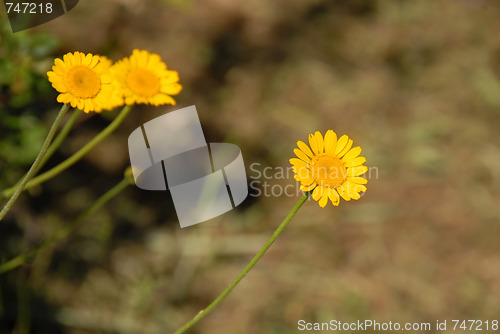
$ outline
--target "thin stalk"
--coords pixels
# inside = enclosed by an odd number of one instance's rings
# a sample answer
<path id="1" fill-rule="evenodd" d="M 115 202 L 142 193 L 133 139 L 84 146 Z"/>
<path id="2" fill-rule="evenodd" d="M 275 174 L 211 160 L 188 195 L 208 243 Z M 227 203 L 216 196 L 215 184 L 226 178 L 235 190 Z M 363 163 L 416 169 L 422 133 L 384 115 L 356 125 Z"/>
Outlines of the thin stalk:
<path id="1" fill-rule="evenodd" d="M 44 142 L 41 149 L 32 165 L 21 182 L 21 183 L 14 187 L 11 193 L 6 196 L 12 195 L 10 198 L 0 212 L 0 222 L 12 207 L 30 180 L 35 174 L 39 165 L 41 162 L 50 144 L 63 117 L 69 108 L 69 104 L 64 104 L 60 109 L 55 120 L 54 121 Z"/>
<path id="2" fill-rule="evenodd" d="M 219 296 L 208 306 L 175 332 L 174 334 L 179 334 L 183 333 L 212 311 L 234 288 L 246 275 L 255 265 L 270 247 L 286 227 L 291 220 L 310 195 L 311 192 L 306 192 L 299 200 L 292 209 L 287 216 L 264 245 L 254 257 L 247 265 L 233 280 Z"/>
<path id="3" fill-rule="evenodd" d="M 31 300 L 30 292 L 27 286 L 27 280 L 25 272 L 19 272 L 18 275 L 19 276 L 17 284 L 18 311 L 17 324 L 14 333 L 19 334 L 29 334 L 31 325 L 31 307 L 30 298 Z"/>
<path id="4" fill-rule="evenodd" d="M 56 151 L 60 146 L 69 133 L 79 115 L 80 115 L 82 111 L 76 108 L 73 113 L 55 138 L 50 145 L 40 163 L 35 171 L 34 175 L 36 175 L 43 167 L 50 158 Z M 17 187 L 21 184 L 22 180 L 19 180 L 17 184 L 11 189 L 13 189 Z"/>
<path id="5" fill-rule="evenodd" d="M 78 109 L 75 109 L 70 117 L 51 144 L 48 149 L 45 155 L 37 169 L 37 172 L 42 168 L 57 150 L 61 145 L 64 141 L 74 125 L 78 117 L 81 115 L 82 111 Z"/>
<path id="6" fill-rule="evenodd" d="M 124 179 L 100 197 L 86 210 L 82 213 L 74 220 L 58 231 L 37 247 L 22 254 L 0 265 L 0 275 L 16 268 L 27 262 L 27 261 L 35 256 L 38 252 L 59 241 L 67 236 L 82 223 L 87 216 L 93 213 L 119 194 L 131 184 L 129 178 L 124 178 Z"/>
<path id="7" fill-rule="evenodd" d="M 29 182 L 26 185 L 25 189 L 29 189 L 42 183 L 58 175 L 70 167 L 82 158 L 93 148 L 113 132 L 121 124 L 132 108 L 132 105 L 126 105 L 113 121 L 103 130 L 78 151 L 70 157 L 58 165 L 34 178 Z M 11 187 L 3 192 L 3 196 L 8 196 L 13 190 Z"/>

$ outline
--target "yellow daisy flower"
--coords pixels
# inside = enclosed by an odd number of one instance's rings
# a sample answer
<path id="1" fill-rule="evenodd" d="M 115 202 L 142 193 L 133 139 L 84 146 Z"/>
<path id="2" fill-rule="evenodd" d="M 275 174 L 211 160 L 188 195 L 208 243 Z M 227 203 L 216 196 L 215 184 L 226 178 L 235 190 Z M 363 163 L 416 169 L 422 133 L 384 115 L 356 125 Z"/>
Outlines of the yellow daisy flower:
<path id="1" fill-rule="evenodd" d="M 105 67 L 107 72 L 106 75 L 111 76 L 112 94 L 110 95 L 108 100 L 104 101 L 102 105 L 102 109 L 106 110 L 110 110 L 124 105 L 124 99 L 119 85 L 112 75 L 111 68 L 113 64 L 112 60 L 104 56 L 100 56 L 100 62 L 102 62 Z"/>
<path id="2" fill-rule="evenodd" d="M 125 103 L 129 105 L 136 103 L 149 104 L 157 106 L 165 104 L 176 104 L 175 100 L 170 96 L 178 94 L 182 90 L 182 86 L 178 83 L 179 79 L 179 74 L 175 71 L 167 70 L 167 66 L 161 59 L 159 55 L 143 50 L 139 50 L 135 49 L 130 57 L 120 60 L 112 67 L 112 71 L 116 80 L 120 83 L 121 89 L 125 99 Z"/>
<path id="3" fill-rule="evenodd" d="M 99 112 L 105 109 L 122 104 L 120 95 L 116 95 L 115 88 L 111 74 L 109 70 L 111 66 L 111 61 L 105 57 L 89 54 L 78 52 L 64 54 L 62 61 L 60 58 L 55 59 L 54 65 L 51 71 L 47 72 L 48 78 L 54 88 L 60 93 L 56 100 L 61 103 L 69 103 L 74 108 L 78 108 L 86 112 L 94 111 Z"/>
<path id="4" fill-rule="evenodd" d="M 331 130 L 327 130 L 324 139 L 322 135 L 319 131 L 309 135 L 309 143 L 311 148 L 301 141 L 297 141 L 298 149 L 294 149 L 294 153 L 299 158 L 294 158 L 290 159 L 295 175 L 295 179 L 301 183 L 300 190 L 307 191 L 313 190 L 312 196 L 314 200 L 319 201 L 320 207 L 325 207 L 329 198 L 335 207 L 339 205 L 340 197 L 347 201 L 360 199 L 359 192 L 366 192 L 366 187 L 367 179 L 359 177 L 369 169 L 363 165 L 367 159 L 363 157 L 359 157 L 361 150 L 360 146 L 352 148 L 353 141 L 346 135 L 341 136 L 338 140 L 335 132 Z"/>

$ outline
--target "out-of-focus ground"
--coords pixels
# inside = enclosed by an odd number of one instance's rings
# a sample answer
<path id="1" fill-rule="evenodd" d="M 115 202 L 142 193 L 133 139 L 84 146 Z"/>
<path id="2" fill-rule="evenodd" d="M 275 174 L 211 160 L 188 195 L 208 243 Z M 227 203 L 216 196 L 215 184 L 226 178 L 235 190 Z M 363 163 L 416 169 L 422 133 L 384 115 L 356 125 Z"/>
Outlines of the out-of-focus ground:
<path id="1" fill-rule="evenodd" d="M 178 71 L 184 88 L 175 107 L 137 107 L 122 127 L 73 168 L 22 197 L 0 227 L 0 258 L 6 260 L 33 247 L 70 221 L 121 178 L 128 164 L 127 137 L 134 128 L 161 113 L 196 104 L 208 142 L 227 141 L 241 147 L 251 184 L 280 195 L 279 186 L 295 185 L 293 178 L 265 180 L 256 176 L 266 167 L 287 167 L 297 140 L 305 140 L 310 132 L 332 130 L 350 135 L 362 149 L 373 172 L 363 199 L 321 209 L 314 201 L 307 202 L 267 254 L 214 312 L 195 326 L 190 333 L 298 333 L 297 322 L 352 321 L 370 319 L 403 323 L 458 319 L 500 320 L 500 212 L 498 208 L 500 169 L 500 1 L 368 1 L 231 1 L 227 0 L 181 1 L 83 0 L 68 15 L 20 34 L 13 50 L 6 52 L 5 42 L 10 32 L 4 32 L 0 44 L 0 58 L 15 54 L 12 64 L 29 72 L 1 85 L 0 152 L 1 187 L 12 185 L 30 165 L 57 109 L 56 94 L 43 77 L 55 57 L 76 50 L 101 54 L 117 60 L 139 47 L 160 54 L 170 68 Z M 31 263 L 0 277 L 0 333 L 73 333 L 168 333 L 176 329 L 215 298 L 252 257 L 296 202 L 299 195 L 249 197 L 241 207 L 211 221 L 180 230 L 169 194 L 130 188 L 85 222 L 75 234 L 40 254 Z M 49 167 L 69 156 L 103 128 L 116 113 L 83 116 Z M 9 99 L 27 91 L 35 92 L 17 104 Z M 41 34 L 41 42 L 23 43 Z"/>

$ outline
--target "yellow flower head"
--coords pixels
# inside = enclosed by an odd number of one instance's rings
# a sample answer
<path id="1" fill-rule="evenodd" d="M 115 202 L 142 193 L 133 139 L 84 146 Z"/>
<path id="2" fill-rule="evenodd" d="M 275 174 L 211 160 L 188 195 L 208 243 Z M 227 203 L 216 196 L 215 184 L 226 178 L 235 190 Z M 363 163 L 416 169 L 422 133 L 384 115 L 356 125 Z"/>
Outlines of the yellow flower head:
<path id="1" fill-rule="evenodd" d="M 136 103 L 149 104 L 157 106 L 165 104 L 176 104 L 175 100 L 170 96 L 178 94 L 182 90 L 182 86 L 178 83 L 179 77 L 176 71 L 167 70 L 167 66 L 161 59 L 159 55 L 150 53 L 148 51 L 135 49 L 130 57 L 120 60 L 112 67 L 112 71 L 115 78 L 119 83 L 125 99 L 125 103 L 129 105 Z"/>
<path id="2" fill-rule="evenodd" d="M 47 72 L 48 78 L 54 88 L 60 93 L 57 98 L 57 101 L 63 103 L 70 103 L 72 107 L 81 109 L 86 112 L 94 111 L 99 112 L 105 109 L 109 109 L 123 104 L 121 96 L 116 91 L 110 71 L 111 61 L 105 57 L 78 52 L 68 53 L 62 59 L 56 58 L 51 71 Z"/>
<path id="3" fill-rule="evenodd" d="M 363 174 L 369 169 L 363 165 L 367 159 L 363 157 L 359 157 L 361 150 L 360 146 L 352 148 L 353 141 L 346 135 L 341 136 L 338 140 L 335 132 L 331 130 L 327 130 L 324 139 L 322 135 L 319 131 L 309 135 L 309 143 L 311 148 L 301 141 L 297 141 L 298 149 L 294 149 L 294 152 L 298 158 L 294 158 L 290 159 L 295 175 L 295 179 L 301 183 L 300 190 L 307 191 L 313 190 L 312 196 L 314 200 L 319 201 L 320 207 L 325 207 L 329 198 L 334 205 L 338 206 L 340 201 L 340 197 L 347 201 L 360 198 L 359 192 L 365 192 L 367 180 L 359 176 Z"/>

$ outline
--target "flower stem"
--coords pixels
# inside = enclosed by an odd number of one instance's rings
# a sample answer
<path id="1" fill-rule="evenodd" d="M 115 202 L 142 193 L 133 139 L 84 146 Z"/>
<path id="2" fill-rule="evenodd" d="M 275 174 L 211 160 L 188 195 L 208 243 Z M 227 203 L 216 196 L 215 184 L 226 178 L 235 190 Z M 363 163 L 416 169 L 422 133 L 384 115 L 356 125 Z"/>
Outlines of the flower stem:
<path id="1" fill-rule="evenodd" d="M 41 169 L 57 150 L 63 142 L 69 133 L 76 121 L 79 116 L 81 115 L 82 111 L 78 109 L 75 109 L 70 117 L 66 123 L 62 128 L 52 143 L 49 147 L 45 155 L 37 169 L 37 173 Z"/>
<path id="2" fill-rule="evenodd" d="M 66 123 L 52 142 L 48 148 L 40 163 L 34 173 L 35 176 L 38 172 L 46 163 L 59 147 L 67 136 L 69 132 L 73 126 L 76 120 L 82 111 L 78 109 L 75 109 L 69 120 Z M 15 189 L 21 184 L 22 180 L 19 180 L 17 184 L 5 192 L 11 189 Z M 8 196 L 8 194 L 5 195 Z"/>
<path id="3" fill-rule="evenodd" d="M 63 117 L 69 108 L 69 104 L 64 104 L 60 109 L 57 116 L 52 125 L 43 144 L 41 149 L 32 165 L 21 182 L 16 186 L 14 188 L 11 194 L 6 196 L 12 195 L 10 198 L 0 212 L 0 221 L 4 218 L 24 189 L 27 185 L 28 181 L 33 177 L 37 170 L 50 144 Z"/>
<path id="4" fill-rule="evenodd" d="M 40 251 L 54 243 L 64 238 L 76 228 L 77 228 L 85 218 L 103 206 L 108 202 L 119 194 L 131 184 L 129 178 L 124 178 L 124 179 L 100 197 L 86 210 L 82 213 L 74 220 L 58 231 L 37 247 L 33 249 L 21 254 L 14 258 L 4 263 L 0 264 L 0 274 L 10 271 L 20 266 L 36 255 Z"/>
<path id="5" fill-rule="evenodd" d="M 194 317 L 183 326 L 177 330 L 174 334 L 179 334 L 183 333 L 203 318 L 217 306 L 233 289 L 246 275 L 255 265 L 270 247 L 285 228 L 300 208 L 310 195 L 311 192 L 306 192 L 295 205 L 273 234 L 254 257 L 247 265 L 233 280 L 229 285 L 209 306 L 202 310 Z"/>
<path id="6" fill-rule="evenodd" d="M 67 159 L 58 165 L 34 178 L 26 184 L 25 189 L 29 189 L 46 181 L 56 176 L 70 167 L 77 162 L 83 157 L 100 142 L 112 133 L 120 125 L 131 110 L 133 106 L 131 105 L 126 105 L 113 121 L 102 131 L 77 152 Z M 14 189 L 10 188 L 3 192 L 3 196 L 9 196 Z"/>

